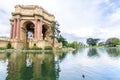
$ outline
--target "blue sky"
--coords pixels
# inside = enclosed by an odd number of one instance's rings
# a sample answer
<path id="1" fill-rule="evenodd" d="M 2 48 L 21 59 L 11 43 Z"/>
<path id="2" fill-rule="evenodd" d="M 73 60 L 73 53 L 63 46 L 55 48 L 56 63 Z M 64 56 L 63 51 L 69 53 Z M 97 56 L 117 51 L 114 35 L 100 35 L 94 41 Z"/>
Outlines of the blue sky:
<path id="1" fill-rule="evenodd" d="M 76 40 L 80 41 L 84 40 L 89 37 L 98 38 L 105 40 L 110 37 L 120 37 L 120 0 L 1 0 L 2 3 L 0 3 L 0 17 L 1 15 L 0 22 L 0 35 L 2 35 L 9 36 L 10 28 L 10 24 L 9 20 L 11 17 L 11 12 L 15 11 L 14 10 L 14 6 L 18 4 L 29 5 L 36 5 L 41 6 L 49 12 L 55 15 L 56 19 L 59 23 L 60 25 L 59 27 L 62 32 L 63 36 L 67 38 L 67 40 L 71 41 L 72 40 Z"/>

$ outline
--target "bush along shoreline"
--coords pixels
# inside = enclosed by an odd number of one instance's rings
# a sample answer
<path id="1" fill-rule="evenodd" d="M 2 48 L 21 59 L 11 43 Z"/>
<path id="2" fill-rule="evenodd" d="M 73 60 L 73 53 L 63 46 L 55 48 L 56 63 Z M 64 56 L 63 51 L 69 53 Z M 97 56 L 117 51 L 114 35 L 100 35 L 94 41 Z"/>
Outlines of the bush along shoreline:
<path id="1" fill-rule="evenodd" d="M 33 46 L 34 47 L 28 48 L 18 49 L 14 49 L 11 44 L 11 42 L 8 42 L 7 46 L 5 47 L 0 47 L 0 52 L 56 52 L 57 50 L 57 52 L 61 51 L 59 52 L 64 51 L 71 51 L 76 50 L 74 48 L 70 47 L 56 48 L 51 47 L 53 46 L 46 46 L 43 48 L 37 47 L 35 43 Z"/>

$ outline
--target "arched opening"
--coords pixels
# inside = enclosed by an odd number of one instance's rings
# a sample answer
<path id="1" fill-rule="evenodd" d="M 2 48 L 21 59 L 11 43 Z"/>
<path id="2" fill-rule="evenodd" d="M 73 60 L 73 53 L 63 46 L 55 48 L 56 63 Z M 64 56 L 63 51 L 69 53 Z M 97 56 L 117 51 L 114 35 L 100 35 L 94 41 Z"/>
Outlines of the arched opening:
<path id="1" fill-rule="evenodd" d="M 42 32 L 43 40 L 45 40 L 46 36 L 47 28 L 44 24 L 42 27 Z"/>
<path id="2" fill-rule="evenodd" d="M 33 22 L 29 21 L 25 22 L 23 25 L 23 31 L 24 29 L 23 34 L 24 38 L 23 36 L 24 41 L 25 45 L 24 43 L 25 47 L 29 47 L 29 42 L 30 38 L 34 38 L 34 28 L 35 26 Z"/>
<path id="3" fill-rule="evenodd" d="M 32 37 L 34 37 L 34 24 L 31 22 L 30 22 L 26 24 L 27 36 L 27 38 Z"/>
<path id="4" fill-rule="evenodd" d="M 34 33 L 30 31 L 29 30 L 27 34 L 28 36 L 26 37 L 30 38 L 33 38 L 34 37 Z"/>

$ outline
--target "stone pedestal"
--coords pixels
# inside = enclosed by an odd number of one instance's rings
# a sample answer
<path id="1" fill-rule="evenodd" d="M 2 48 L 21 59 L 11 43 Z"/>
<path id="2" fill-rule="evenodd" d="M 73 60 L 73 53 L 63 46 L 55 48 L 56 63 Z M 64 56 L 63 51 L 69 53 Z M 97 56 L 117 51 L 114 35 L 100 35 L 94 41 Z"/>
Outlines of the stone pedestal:
<path id="1" fill-rule="evenodd" d="M 24 48 L 24 43 L 19 40 L 13 40 L 15 41 L 11 41 L 12 45 L 13 48 L 14 46 L 14 49 L 20 49 Z"/>

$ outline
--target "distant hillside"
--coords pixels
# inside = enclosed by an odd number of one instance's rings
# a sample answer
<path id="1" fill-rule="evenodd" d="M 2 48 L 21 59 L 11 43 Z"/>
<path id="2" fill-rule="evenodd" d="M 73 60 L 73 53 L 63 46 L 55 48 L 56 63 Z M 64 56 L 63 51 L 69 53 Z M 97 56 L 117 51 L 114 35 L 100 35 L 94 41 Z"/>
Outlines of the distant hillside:
<path id="1" fill-rule="evenodd" d="M 10 37 L 4 36 L 0 36 L 0 38 L 8 38 Z"/>
<path id="2" fill-rule="evenodd" d="M 62 32 L 62 36 L 66 38 L 68 42 L 71 42 L 76 41 L 81 42 L 85 44 L 86 44 L 86 38 L 85 37 L 81 37 L 74 35 L 76 34 L 63 33 Z"/>
<path id="3" fill-rule="evenodd" d="M 0 36 L 0 40 L 6 40 L 4 41 L 9 40 L 9 37 L 4 36 Z"/>

